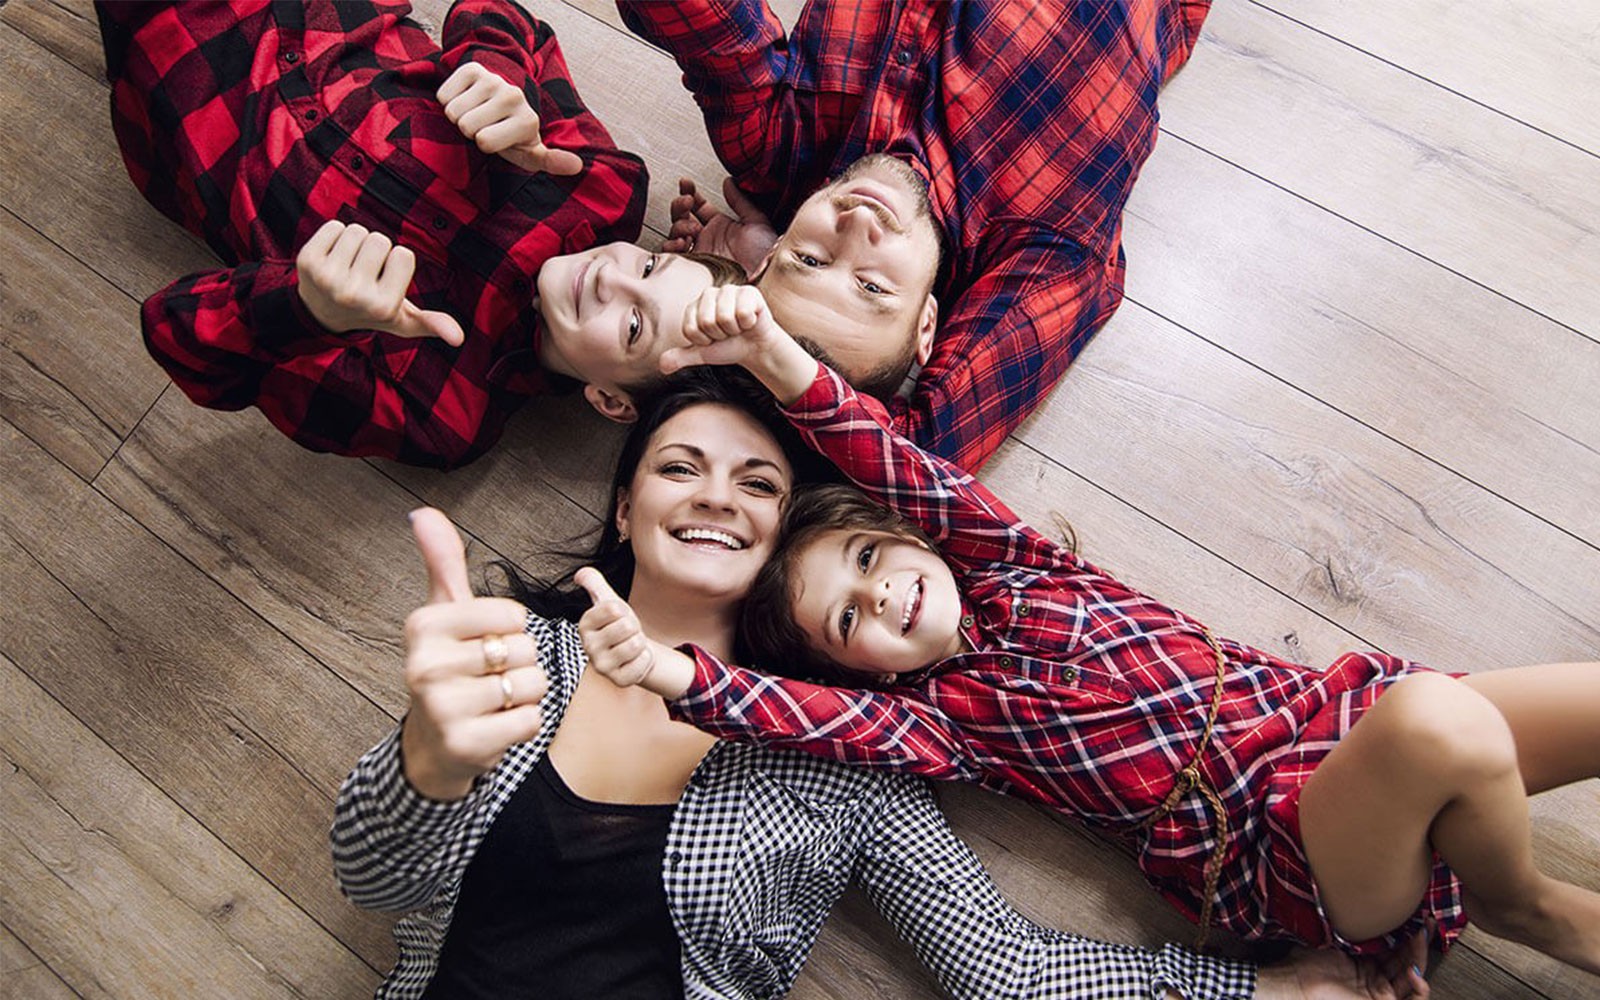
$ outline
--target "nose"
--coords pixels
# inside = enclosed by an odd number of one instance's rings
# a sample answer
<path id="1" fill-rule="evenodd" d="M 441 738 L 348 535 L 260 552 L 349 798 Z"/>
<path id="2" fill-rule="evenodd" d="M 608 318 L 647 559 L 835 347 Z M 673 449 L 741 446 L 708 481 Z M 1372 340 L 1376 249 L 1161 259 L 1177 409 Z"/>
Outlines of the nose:
<path id="1" fill-rule="evenodd" d="M 884 230 L 878 217 L 870 205 L 858 204 L 839 213 L 837 227 L 838 234 L 846 236 L 856 233 L 861 233 L 870 245 L 876 245 L 883 236 Z"/>
<path id="2" fill-rule="evenodd" d="M 863 604 L 872 608 L 875 615 L 881 616 L 887 608 L 890 596 L 890 581 L 886 578 L 876 581 L 869 581 L 866 587 L 867 597 Z"/>
<path id="3" fill-rule="evenodd" d="M 618 295 L 632 290 L 635 283 L 635 276 L 629 273 L 629 269 L 608 257 L 601 257 L 596 259 L 594 266 L 597 270 L 595 284 L 597 298 L 602 302 L 608 302 Z"/>
<path id="4" fill-rule="evenodd" d="M 696 506 L 704 509 L 730 511 L 734 509 L 733 497 L 734 493 L 732 484 L 720 476 L 708 475 L 701 478 L 694 500 Z"/>

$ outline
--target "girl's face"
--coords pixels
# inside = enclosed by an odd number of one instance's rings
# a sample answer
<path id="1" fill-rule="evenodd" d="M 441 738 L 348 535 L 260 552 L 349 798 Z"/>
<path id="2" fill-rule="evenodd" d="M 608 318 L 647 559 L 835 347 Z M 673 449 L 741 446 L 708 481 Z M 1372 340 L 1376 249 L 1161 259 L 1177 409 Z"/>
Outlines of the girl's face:
<path id="1" fill-rule="evenodd" d="M 942 558 L 919 542 L 890 533 L 841 529 L 822 534 L 802 551 L 795 562 L 798 579 L 793 585 L 795 618 L 815 648 L 846 668 L 869 674 L 899 674 L 917 670 L 962 651 L 960 596 L 952 573 Z"/>
<path id="2" fill-rule="evenodd" d="M 669 588 L 684 595 L 734 602 L 744 599 L 756 574 L 774 548 L 782 502 L 792 487 L 792 470 L 779 445 L 759 423 L 739 409 L 721 404 L 696 404 L 672 416 L 651 435 L 629 486 L 618 495 L 617 526 L 632 544 L 636 564 L 634 586 Z"/>

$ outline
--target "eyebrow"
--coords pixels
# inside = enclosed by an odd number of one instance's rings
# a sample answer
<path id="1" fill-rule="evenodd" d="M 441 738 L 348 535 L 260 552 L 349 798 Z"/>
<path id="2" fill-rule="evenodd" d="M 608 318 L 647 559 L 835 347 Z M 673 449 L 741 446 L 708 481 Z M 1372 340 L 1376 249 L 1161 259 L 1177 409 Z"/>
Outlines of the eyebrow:
<path id="1" fill-rule="evenodd" d="M 683 442 L 667 442 L 657 448 L 657 452 L 662 452 L 672 449 L 679 449 L 688 452 L 696 458 L 705 459 L 706 455 L 705 451 L 697 446 Z M 745 469 L 756 468 L 770 468 L 780 473 L 784 471 L 778 463 L 760 456 L 748 456 L 740 467 Z"/>

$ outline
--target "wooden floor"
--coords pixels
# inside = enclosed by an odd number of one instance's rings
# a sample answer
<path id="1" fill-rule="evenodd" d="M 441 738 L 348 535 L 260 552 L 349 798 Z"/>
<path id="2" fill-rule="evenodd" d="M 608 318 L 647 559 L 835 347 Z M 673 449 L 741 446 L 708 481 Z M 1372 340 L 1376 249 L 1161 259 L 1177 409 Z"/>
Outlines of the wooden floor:
<path id="1" fill-rule="evenodd" d="M 1163 136 L 1127 209 L 1128 299 L 1057 391 L 987 468 L 984 478 L 1031 520 L 1068 515 L 1093 559 L 1238 638 L 1317 663 L 1347 648 L 1383 648 L 1453 671 L 1600 656 L 1600 9 L 1590 1 L 1223 0 L 1212 13 L 1197 52 L 1163 97 Z M 578 402 L 530 409 L 493 456 L 450 476 L 302 452 L 252 412 L 225 415 L 192 407 L 141 349 L 137 303 L 179 274 L 211 266 L 207 251 L 145 205 L 127 180 L 112 142 L 97 34 L 85 1 L 13 0 L 0 9 L 0 689 L 0 980 L 8 997 L 368 995 L 394 956 L 386 922 L 345 904 L 332 882 L 324 836 L 338 782 L 403 709 L 398 623 L 424 593 L 403 513 L 424 502 L 444 507 L 472 537 L 472 555 L 541 565 L 539 553 L 592 522 L 616 433 Z M 1192 930 L 1143 886 L 1126 858 L 1031 808 L 969 788 L 945 790 L 947 811 L 1018 905 L 1041 922 L 1125 942 L 1189 941 Z M 555 27 L 590 105 L 653 169 L 651 225 L 659 233 L 676 176 L 719 180 L 697 114 L 666 57 L 628 36 L 605 0 L 530 2 Z M 829 924 L 796 997 L 929 996 L 933 984 L 854 894 Z M 1440 997 L 1598 996 L 1600 981 L 1475 932 L 1433 974 Z M 1592 781 L 1534 801 L 1536 849 L 1547 870 L 1600 890 L 1600 783 Z M 445 0 L 422 8 L 437 25 Z"/>

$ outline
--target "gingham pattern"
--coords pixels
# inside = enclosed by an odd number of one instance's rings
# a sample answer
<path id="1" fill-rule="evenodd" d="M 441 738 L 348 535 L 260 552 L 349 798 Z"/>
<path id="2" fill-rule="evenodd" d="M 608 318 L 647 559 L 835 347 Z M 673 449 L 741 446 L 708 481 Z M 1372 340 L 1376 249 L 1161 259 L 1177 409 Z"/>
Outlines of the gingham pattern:
<path id="1" fill-rule="evenodd" d="M 628 27 L 672 53 L 701 106 L 714 147 L 732 175 L 783 226 L 809 193 L 866 153 L 889 151 L 923 173 L 952 258 L 936 290 L 942 315 L 933 355 L 910 397 L 893 402 L 895 426 L 926 449 L 977 470 L 1059 379 L 1078 352 L 1122 300 L 1124 276 L 1119 220 L 1126 198 L 1157 137 L 1157 90 L 1189 56 L 1210 0 L 1113 0 L 905 3 L 888 0 L 807 4 L 789 37 L 762 0 L 701 0 L 673 3 L 618 0 Z"/>
<path id="2" fill-rule="evenodd" d="M 442 25 L 443 50 L 408 16 L 409 4 L 342 0 L 335 4 L 248 0 L 229 7 L 210 3 L 102 5 L 115 130 L 132 181 L 159 210 L 204 238 L 229 268 L 186 276 L 145 301 L 142 324 L 148 349 L 192 401 L 222 410 L 258 406 L 273 424 L 307 448 L 449 468 L 476 458 L 497 439 L 509 414 L 546 384 L 537 362 L 533 279 L 548 258 L 640 235 L 647 184 L 643 163 L 616 146 L 579 98 L 551 29 L 508 0 L 460 0 Z M 302 308 L 292 258 L 314 231 L 331 218 L 360 223 L 409 247 L 419 258 L 410 296 L 421 308 L 448 311 L 467 331 L 463 348 L 375 333 L 329 334 Z M 478 150 L 446 119 L 434 93 L 454 68 L 475 61 L 525 89 L 548 143 L 580 153 L 586 168 L 576 179 L 530 174 Z"/>
<path id="3" fill-rule="evenodd" d="M 962 632 L 973 649 L 892 690 L 849 690 L 786 680 L 727 666 L 696 649 L 697 677 L 673 713 L 715 734 L 803 750 L 835 759 L 979 784 L 1041 802 L 1135 843 L 1140 867 L 1155 886 L 1193 920 L 1200 911 L 1204 865 L 1214 846 L 1215 818 L 1200 792 L 1189 792 L 1167 817 L 1139 829 L 1174 786 L 1176 773 L 1195 758 L 1214 690 L 1218 662 L 1199 623 L 1112 578 L 1027 526 L 970 475 L 920 450 L 884 426 L 843 381 L 820 365 L 816 382 L 788 413 L 802 433 L 861 487 L 927 530 L 936 539 L 963 592 Z M 1364 945 L 1335 939 L 1317 901 L 1298 836 L 1298 794 L 1304 779 L 1386 686 L 1419 666 L 1382 654 L 1346 654 L 1323 671 L 1290 663 L 1241 644 L 1221 639 L 1228 666 L 1215 731 L 1201 758 L 1201 773 L 1222 798 L 1230 831 L 1214 913 L 1215 923 L 1247 938 L 1287 938 L 1366 951 L 1385 947 L 1399 936 Z M 1456 880 L 1440 867 L 1423 909 L 1436 913 L 1447 941 L 1464 923 Z"/>
<path id="4" fill-rule="evenodd" d="M 829 911 L 849 881 L 858 882 L 953 996 L 977 999 L 1078 997 L 1163 998 L 1168 988 L 1191 1000 L 1249 997 L 1254 989 L 1254 968 L 1169 947 L 1157 952 L 1107 944 L 1035 926 L 1007 906 L 975 857 L 950 831 L 925 782 L 747 745 L 720 743 L 704 758 L 675 809 L 664 858 L 664 885 L 682 945 L 685 992 L 689 998 L 778 998 L 790 990 Z M 353 901 L 368 908 L 411 911 L 395 928 L 400 960 L 376 994 L 383 999 L 421 997 L 433 973 L 465 871 L 493 821 L 548 747 L 585 664 L 575 625 L 530 616 L 528 624 L 552 683 L 543 703 L 545 725 L 536 740 L 513 747 L 461 803 L 438 803 L 417 796 L 400 771 L 398 730 L 361 758 L 341 789 L 330 836 L 339 884 Z"/>

